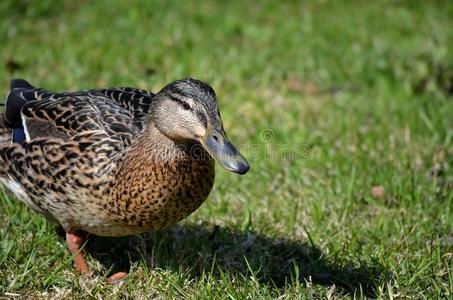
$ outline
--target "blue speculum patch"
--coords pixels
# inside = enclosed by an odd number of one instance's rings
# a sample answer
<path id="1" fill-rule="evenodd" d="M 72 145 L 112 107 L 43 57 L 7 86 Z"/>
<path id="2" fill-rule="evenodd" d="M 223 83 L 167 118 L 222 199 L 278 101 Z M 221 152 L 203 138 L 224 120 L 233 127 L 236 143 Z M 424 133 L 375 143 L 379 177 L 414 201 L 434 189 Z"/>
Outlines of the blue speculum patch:
<path id="1" fill-rule="evenodd" d="M 13 143 L 23 144 L 25 141 L 25 133 L 23 128 L 13 128 Z"/>

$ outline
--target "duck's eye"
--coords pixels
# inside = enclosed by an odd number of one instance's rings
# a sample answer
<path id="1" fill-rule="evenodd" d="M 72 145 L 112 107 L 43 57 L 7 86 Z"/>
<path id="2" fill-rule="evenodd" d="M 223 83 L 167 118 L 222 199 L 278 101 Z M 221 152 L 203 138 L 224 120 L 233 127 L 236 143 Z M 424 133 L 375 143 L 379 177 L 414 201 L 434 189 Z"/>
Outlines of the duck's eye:
<path id="1" fill-rule="evenodd" d="M 183 102 L 182 105 L 185 110 L 189 110 L 190 109 L 190 105 L 186 102 Z"/>

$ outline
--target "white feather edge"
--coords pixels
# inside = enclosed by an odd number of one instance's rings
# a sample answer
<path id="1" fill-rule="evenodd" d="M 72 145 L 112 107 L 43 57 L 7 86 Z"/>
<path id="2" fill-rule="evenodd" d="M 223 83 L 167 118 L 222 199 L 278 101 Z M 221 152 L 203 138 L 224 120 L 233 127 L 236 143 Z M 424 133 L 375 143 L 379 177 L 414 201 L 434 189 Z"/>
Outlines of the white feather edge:
<path id="1" fill-rule="evenodd" d="M 27 127 L 26 120 L 22 114 L 21 112 L 21 115 L 22 123 L 26 139 L 26 142 L 29 143 L 30 141 L 30 137 Z"/>

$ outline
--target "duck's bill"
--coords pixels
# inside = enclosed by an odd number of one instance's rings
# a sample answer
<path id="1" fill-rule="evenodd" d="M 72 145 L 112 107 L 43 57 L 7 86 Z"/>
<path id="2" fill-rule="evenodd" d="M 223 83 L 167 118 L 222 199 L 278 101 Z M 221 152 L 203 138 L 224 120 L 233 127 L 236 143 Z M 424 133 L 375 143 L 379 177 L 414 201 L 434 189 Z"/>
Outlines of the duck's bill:
<path id="1" fill-rule="evenodd" d="M 228 139 L 223 131 L 215 131 L 208 133 L 202 138 L 201 143 L 208 153 L 216 160 L 217 160 L 222 167 L 229 171 L 240 174 L 244 174 L 248 171 L 250 167 L 247 161 L 236 148 Z"/>

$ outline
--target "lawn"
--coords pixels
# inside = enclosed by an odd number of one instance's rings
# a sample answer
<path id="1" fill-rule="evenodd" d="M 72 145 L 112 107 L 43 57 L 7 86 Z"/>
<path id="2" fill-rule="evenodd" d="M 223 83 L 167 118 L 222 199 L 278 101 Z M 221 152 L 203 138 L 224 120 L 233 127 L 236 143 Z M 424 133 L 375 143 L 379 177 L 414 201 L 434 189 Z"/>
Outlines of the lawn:
<path id="1" fill-rule="evenodd" d="M 91 277 L 78 276 L 64 241 L 57 233 L 56 226 L 34 213 L 6 191 L 0 192 L 0 298 L 146 299 L 156 297 L 163 299 L 238 299 L 413 298 L 453 298 L 453 3 L 449 1 L 72 1 L 22 1 L 5 0 L 0 3 L 0 93 L 7 95 L 10 78 L 23 77 L 35 85 L 59 91 L 111 86 L 132 86 L 157 91 L 168 82 L 185 77 L 193 77 L 209 82 L 216 91 L 226 131 L 249 159 L 252 169 L 244 176 L 231 174 L 218 167 L 214 189 L 201 208 L 182 222 L 164 231 L 120 239 L 91 237 L 85 248 L 94 271 Z M 130 272 L 128 280 L 115 285 L 106 285 L 105 276 L 116 270 Z"/>

